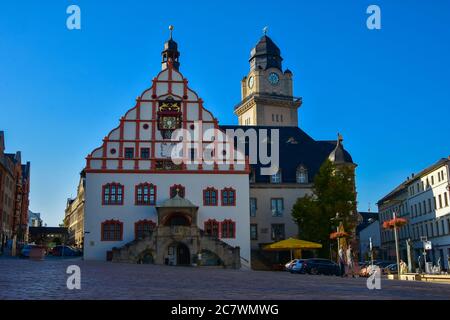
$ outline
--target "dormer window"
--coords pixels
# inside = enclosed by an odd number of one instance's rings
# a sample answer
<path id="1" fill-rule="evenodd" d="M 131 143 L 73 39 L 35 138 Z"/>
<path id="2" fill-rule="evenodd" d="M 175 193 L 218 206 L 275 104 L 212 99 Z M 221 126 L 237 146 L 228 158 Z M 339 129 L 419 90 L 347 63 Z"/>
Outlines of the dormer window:
<path id="1" fill-rule="evenodd" d="M 271 183 L 278 184 L 282 182 L 281 168 L 280 170 L 279 168 L 276 174 L 275 172 L 275 174 L 271 176 Z"/>
<path id="2" fill-rule="evenodd" d="M 308 171 L 304 166 L 300 166 L 297 168 L 296 175 L 296 179 L 297 183 L 301 184 L 305 184 L 308 183 Z"/>

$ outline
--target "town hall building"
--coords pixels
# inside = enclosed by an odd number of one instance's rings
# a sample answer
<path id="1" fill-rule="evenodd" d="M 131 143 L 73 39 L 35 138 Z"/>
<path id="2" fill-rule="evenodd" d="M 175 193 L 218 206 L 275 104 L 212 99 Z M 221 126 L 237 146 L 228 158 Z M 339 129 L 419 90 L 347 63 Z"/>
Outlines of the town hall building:
<path id="1" fill-rule="evenodd" d="M 327 158 L 339 165 L 355 166 L 349 153 L 344 149 L 342 137 L 329 141 L 316 141 L 298 127 L 298 110 L 303 100 L 293 95 L 293 73 L 283 69 L 280 50 L 267 35 L 263 36 L 251 53 L 249 74 L 241 81 L 241 101 L 234 109 L 239 126 L 219 126 L 217 118 L 205 108 L 203 100 L 188 85 L 188 81 L 179 71 L 180 64 L 178 46 L 172 38 L 172 29 L 170 39 L 165 43 L 162 55 L 162 70 L 152 81 L 152 86 L 137 97 L 134 107 L 127 111 L 118 124 L 103 140 L 101 145 L 87 156 L 85 169 L 84 246 L 84 259 L 89 260 L 107 260 L 125 262 L 177 265 L 220 265 L 231 268 L 249 268 L 261 255 L 265 244 L 289 237 L 299 237 L 298 229 L 291 216 L 291 209 L 298 198 L 312 193 L 312 180 L 322 164 Z M 261 175 L 262 163 L 250 163 L 248 157 L 232 162 L 223 161 L 230 154 L 240 154 L 231 143 L 222 151 L 215 147 L 210 153 L 212 162 L 193 161 L 178 163 L 172 157 L 177 144 L 175 136 L 181 129 L 183 133 L 179 141 L 185 141 L 186 135 L 195 136 L 197 144 L 190 150 L 182 149 L 183 158 L 197 159 L 198 154 L 209 153 L 204 145 L 218 147 L 226 130 L 241 129 L 245 132 L 251 129 L 277 129 L 279 133 L 279 165 L 273 175 Z M 267 144 L 273 143 L 269 134 Z M 204 133 L 213 131 L 212 137 Z M 248 155 L 248 145 L 244 151 Z"/>

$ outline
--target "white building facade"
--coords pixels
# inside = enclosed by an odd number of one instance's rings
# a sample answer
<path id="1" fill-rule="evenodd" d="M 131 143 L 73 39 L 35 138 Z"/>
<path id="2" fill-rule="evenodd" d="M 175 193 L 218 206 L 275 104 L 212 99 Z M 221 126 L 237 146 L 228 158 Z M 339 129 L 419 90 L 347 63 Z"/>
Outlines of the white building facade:
<path id="1" fill-rule="evenodd" d="M 420 259 L 424 262 L 424 241 L 431 241 L 432 249 L 426 251 L 427 262 L 431 262 L 435 265 L 439 265 L 443 269 L 450 269 L 450 185 L 449 172 L 450 157 L 440 159 L 437 163 L 410 177 L 393 191 L 378 202 L 380 214 L 380 224 L 393 218 L 393 211 L 397 217 L 405 218 L 408 223 L 399 230 L 399 239 L 400 255 L 402 259 L 407 259 L 407 249 L 406 240 L 410 239 L 411 255 L 416 265 Z M 381 230 L 382 247 L 385 259 L 395 259 L 395 248 L 394 235 L 392 230 Z"/>
<path id="2" fill-rule="evenodd" d="M 111 260 L 113 248 L 120 248 L 136 240 L 145 238 L 145 233 L 153 233 L 174 240 L 167 247 L 156 246 L 151 249 L 152 261 L 179 261 L 173 264 L 189 264 L 201 259 L 202 247 L 208 245 L 208 253 L 223 259 L 218 252 L 214 252 L 212 242 L 201 237 L 206 236 L 224 243 L 231 248 L 238 248 L 240 264 L 250 266 L 249 164 L 245 160 L 232 163 L 221 162 L 228 152 L 234 152 L 233 146 L 225 145 L 223 151 L 219 152 L 219 137 L 223 134 L 216 119 L 203 105 L 202 99 L 188 87 L 188 82 L 179 71 L 179 54 L 176 42 L 171 38 L 165 44 L 161 72 L 152 80 L 152 86 L 137 97 L 135 106 L 125 113 L 118 126 L 105 137 L 101 146 L 86 157 L 85 224 L 84 259 L 89 260 Z M 172 135 L 179 129 L 184 129 L 184 134 L 191 134 L 197 140 L 192 150 L 183 148 L 182 153 L 185 158 L 194 159 L 201 153 L 209 153 L 214 162 L 175 163 L 170 154 L 177 144 Z M 195 230 L 196 238 L 182 237 L 183 232 L 192 235 Z M 192 209 L 188 215 L 183 212 L 188 205 Z M 175 204 L 179 207 L 168 210 L 167 206 Z M 206 131 L 215 133 L 212 137 L 205 135 Z"/>

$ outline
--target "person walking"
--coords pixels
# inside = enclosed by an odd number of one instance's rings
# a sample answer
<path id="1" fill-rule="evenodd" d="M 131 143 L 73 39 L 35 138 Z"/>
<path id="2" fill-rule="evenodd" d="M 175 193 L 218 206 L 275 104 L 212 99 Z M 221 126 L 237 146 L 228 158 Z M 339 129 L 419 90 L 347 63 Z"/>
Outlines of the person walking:
<path id="1" fill-rule="evenodd" d="M 408 268 L 406 263 L 402 260 L 401 259 L 398 267 L 400 268 L 399 271 L 400 269 L 400 274 L 406 274 L 408 272 Z"/>
<path id="2" fill-rule="evenodd" d="M 345 259 L 343 247 L 341 246 L 339 249 L 338 255 L 339 257 L 339 263 L 340 273 L 341 277 L 343 277 L 345 273 Z"/>
<path id="3" fill-rule="evenodd" d="M 347 273 L 349 277 L 350 275 L 355 278 L 354 271 L 354 263 L 353 252 L 350 244 L 347 249 L 346 255 L 347 261 Z"/>

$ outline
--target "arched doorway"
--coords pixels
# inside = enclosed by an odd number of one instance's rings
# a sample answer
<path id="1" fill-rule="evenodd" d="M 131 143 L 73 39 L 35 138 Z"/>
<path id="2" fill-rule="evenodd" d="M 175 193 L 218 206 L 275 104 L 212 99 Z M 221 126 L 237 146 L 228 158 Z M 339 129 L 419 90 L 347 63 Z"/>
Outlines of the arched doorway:
<path id="1" fill-rule="evenodd" d="M 171 265 L 190 265 L 191 261 L 190 252 L 189 247 L 184 244 L 180 242 L 179 243 L 175 243 L 169 246 L 168 249 L 168 256 L 166 260 L 166 264 Z"/>
<path id="2" fill-rule="evenodd" d="M 189 226 L 191 225 L 191 221 L 189 217 L 182 213 L 173 213 L 165 219 L 164 224 L 166 226 Z"/>

